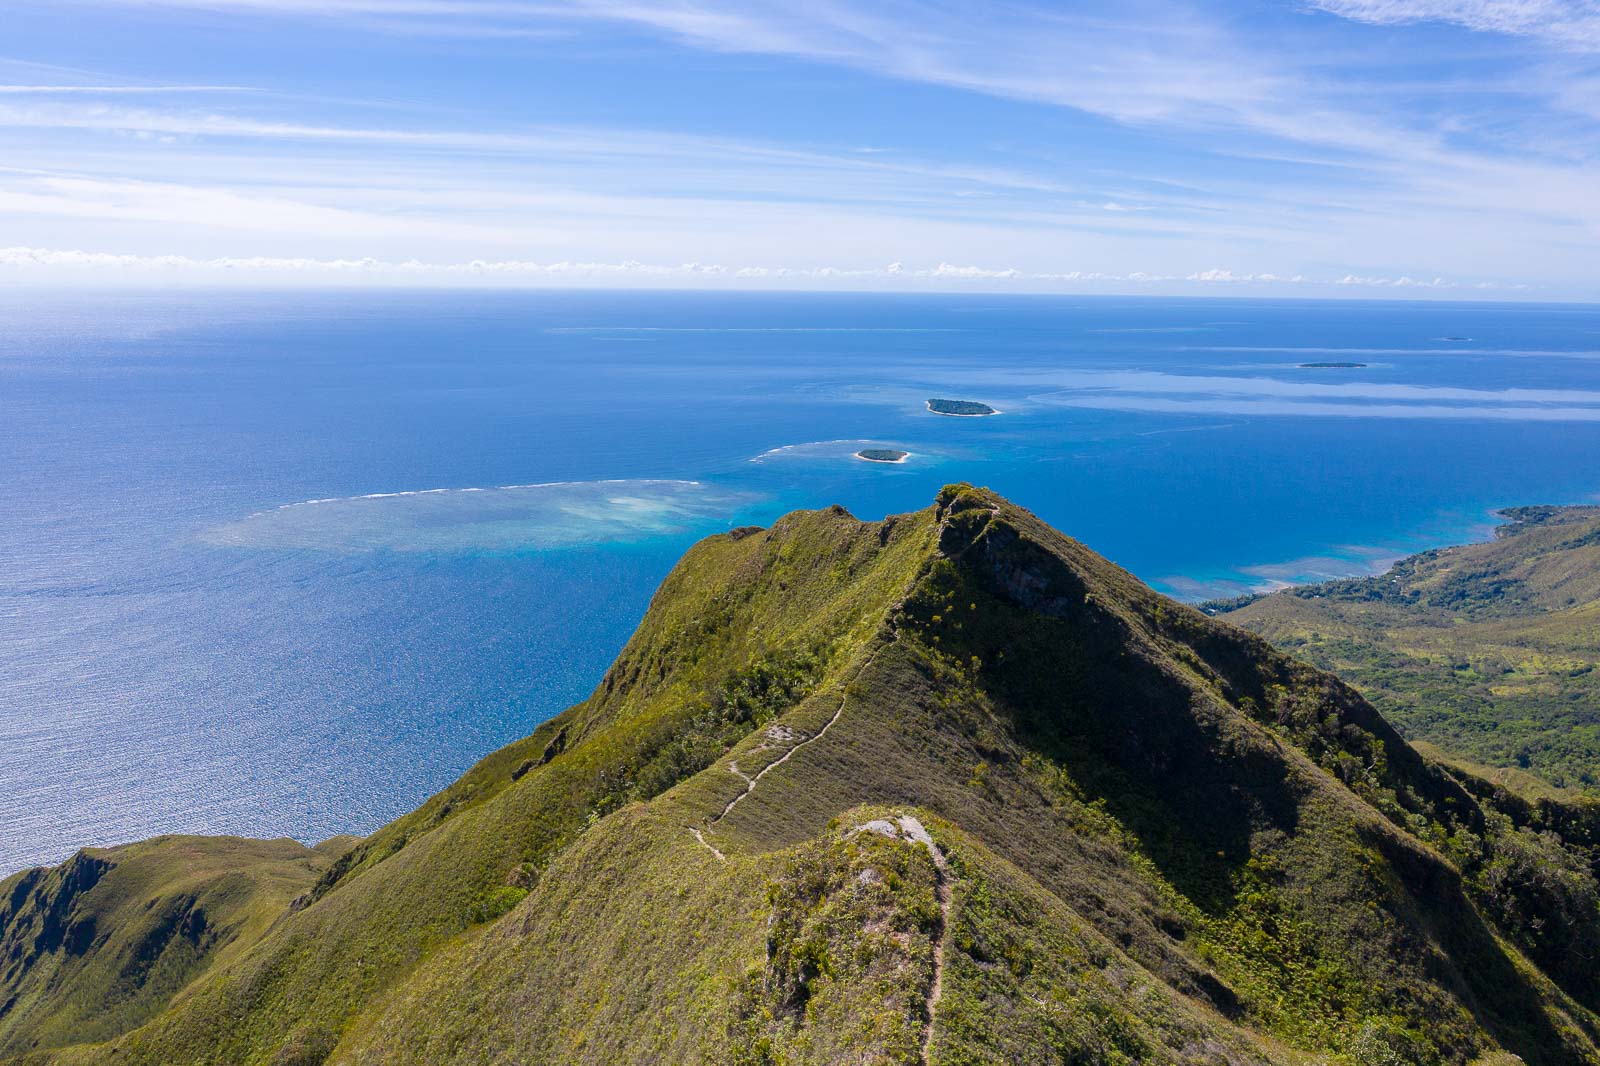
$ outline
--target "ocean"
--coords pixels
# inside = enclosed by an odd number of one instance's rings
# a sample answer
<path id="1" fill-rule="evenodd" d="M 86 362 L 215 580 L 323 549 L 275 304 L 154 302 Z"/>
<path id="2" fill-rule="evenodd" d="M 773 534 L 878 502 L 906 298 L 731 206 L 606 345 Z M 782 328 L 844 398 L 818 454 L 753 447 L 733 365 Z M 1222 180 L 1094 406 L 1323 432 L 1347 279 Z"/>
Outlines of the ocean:
<path id="1" fill-rule="evenodd" d="M 1600 306 L 1049 297 L 538 292 L 8 294 L 0 302 L 0 874 L 96 846 L 172 831 L 319 838 L 370 831 L 444 786 L 474 761 L 586 695 L 632 630 L 662 575 L 698 536 L 836 502 L 865 519 L 928 505 L 941 485 L 959 479 L 993 487 L 1166 592 L 1191 600 L 1381 569 L 1399 554 L 1490 534 L 1498 506 L 1592 501 L 1600 491 Z M 944 418 L 925 409 L 928 397 L 981 400 L 1002 412 L 987 418 Z M 902 464 L 863 463 L 853 453 L 868 446 L 909 452 Z"/>

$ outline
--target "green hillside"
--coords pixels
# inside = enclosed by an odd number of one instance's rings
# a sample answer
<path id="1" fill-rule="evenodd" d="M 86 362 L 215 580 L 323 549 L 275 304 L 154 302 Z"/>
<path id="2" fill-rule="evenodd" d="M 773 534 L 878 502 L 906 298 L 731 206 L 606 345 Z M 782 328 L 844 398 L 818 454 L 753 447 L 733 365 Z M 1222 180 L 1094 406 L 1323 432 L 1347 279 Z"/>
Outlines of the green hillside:
<path id="1" fill-rule="evenodd" d="M 1260 633 L 1274 644 L 1350 681 L 1411 738 L 1428 741 L 1455 755 L 1493 767 L 1522 769 L 1554 786 L 1600 792 L 1600 507 L 1522 507 L 1504 512 L 1511 522 L 1490 542 L 1431 551 L 1406 559 L 1382 576 L 1305 587 L 1215 606 L 1229 621 Z"/>
<path id="2" fill-rule="evenodd" d="M 0 1026 L 15 1061 L 48 1063 L 461 1063 L 1286 1063 L 1541 1066 L 1600 1062 L 1600 820 L 1594 809 L 1422 758 L 1353 690 L 1244 632 L 1170 600 L 986 490 L 952 485 L 929 510 L 866 524 L 835 507 L 711 538 L 693 548 L 662 586 L 641 626 L 590 698 L 475 766 L 457 784 L 341 855 L 262 923 L 191 974 L 181 990 L 151 988 L 145 1013 L 118 1018 L 3 1007 Z M 99 925 L 71 943 L 78 972 L 54 1002 L 98 1003 L 99 976 L 115 970 L 116 933 Z M 0 1000 L 37 983 L 55 944 L 7 966 Z M 6 881 L 4 898 L 33 894 L 72 865 Z M 8 911 L 1 943 L 28 940 Z M 109 892 L 125 870 L 112 865 L 92 891 Z M 115 891 L 133 901 L 150 890 L 132 880 Z"/>
<path id="3" fill-rule="evenodd" d="M 144 1023 L 199 974 L 262 936 L 355 838 L 336 838 L 313 850 L 290 840 L 262 841 L 172 835 L 114 848 L 84 850 L 58 868 L 27 871 L 0 882 L 0 1054 L 114 1036 Z"/>

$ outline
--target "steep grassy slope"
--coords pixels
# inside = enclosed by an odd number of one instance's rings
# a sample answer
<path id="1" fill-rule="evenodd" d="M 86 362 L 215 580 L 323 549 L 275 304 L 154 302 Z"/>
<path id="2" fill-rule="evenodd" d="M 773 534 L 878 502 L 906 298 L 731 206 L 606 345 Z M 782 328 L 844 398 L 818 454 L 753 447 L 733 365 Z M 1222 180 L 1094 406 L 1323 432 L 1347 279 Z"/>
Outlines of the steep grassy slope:
<path id="1" fill-rule="evenodd" d="M 194 988 L 183 1006 L 122 1044 L 119 1061 L 179 1062 L 318 1061 L 354 1018 L 413 968 L 457 939 L 472 939 L 540 881 L 544 867 L 592 825 L 630 801 L 647 798 L 701 769 L 728 745 L 829 679 L 876 626 L 917 569 L 932 522 L 929 516 L 871 529 L 837 510 L 790 516 L 765 534 L 742 530 L 709 539 L 690 551 L 661 588 L 644 622 L 590 699 L 541 727 L 529 738 L 494 753 L 416 811 L 373 835 L 331 868 L 312 892 L 312 903 L 291 916 L 225 974 Z"/>
<path id="2" fill-rule="evenodd" d="M 1490 766 L 1521 768 L 1557 786 L 1600 791 L 1600 507 L 1526 507 L 1505 512 L 1513 521 L 1491 542 L 1431 551 L 1406 559 L 1388 573 L 1368 579 L 1333 582 L 1217 606 L 1229 621 L 1262 634 L 1276 645 L 1352 682 L 1412 738 L 1429 741 L 1452 753 Z"/>
<path id="3" fill-rule="evenodd" d="M 1421 758 L 1352 690 L 1240 631 L 1158 596 L 1118 569 L 989 492 L 953 485 L 929 511 L 864 524 L 837 510 L 801 514 L 699 544 L 663 586 L 639 631 L 591 698 L 480 764 L 453 787 L 351 851 L 255 944 L 200 976 L 155 1019 L 102 1043 L 40 1051 L 40 1061 L 144 1063 L 671 1063 L 934 1062 L 1469 1064 L 1524 1060 L 1533 1066 L 1600 1062 L 1600 917 L 1595 904 L 1596 821 Z"/>
<path id="4" fill-rule="evenodd" d="M 289 840 L 270 841 L 174 836 L 114 848 L 86 850 L 54 870 L 35 869 L 0 881 L 0 1053 L 18 1053 L 30 1047 L 98 1040 L 131 1029 L 151 1017 L 200 972 L 260 937 L 355 839 L 338 837 L 314 850 Z"/>

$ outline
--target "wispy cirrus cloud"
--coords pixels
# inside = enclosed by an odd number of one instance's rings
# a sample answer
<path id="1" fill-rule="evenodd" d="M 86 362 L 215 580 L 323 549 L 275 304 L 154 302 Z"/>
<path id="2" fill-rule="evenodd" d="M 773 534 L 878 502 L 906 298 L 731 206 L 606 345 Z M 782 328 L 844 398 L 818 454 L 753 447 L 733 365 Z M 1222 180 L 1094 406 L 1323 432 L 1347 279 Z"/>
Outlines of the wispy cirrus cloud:
<path id="1" fill-rule="evenodd" d="M 826 203 L 917 217 L 1126 234 L 1167 232 L 1180 217 L 1187 232 L 1222 239 L 1254 239 L 1266 232 L 1292 232 L 1303 203 L 1251 194 L 1257 219 L 1230 216 L 1225 209 L 1244 194 L 1171 187 L 1138 179 L 1118 181 L 1119 211 L 1092 196 L 1100 179 L 1076 175 L 1055 177 L 995 163 L 975 165 L 917 158 L 898 153 L 831 150 L 736 138 L 630 129 L 533 128 L 488 130 L 306 123 L 190 106 L 164 108 L 52 101 L 13 103 L 0 100 L 0 130 L 120 135 L 169 145 L 155 155 L 138 148 L 116 156 L 115 167 L 147 170 L 142 182 L 108 180 L 51 166 L 54 156 L 41 152 L 35 166 L 0 170 L 0 190 L 22 184 L 20 204 L 77 195 L 99 200 L 103 189 L 134 206 L 152 198 L 145 186 L 195 185 L 204 180 L 248 184 L 259 196 L 262 178 L 278 170 L 295 176 L 288 197 L 304 199 L 318 186 L 349 186 L 346 197 L 373 209 L 397 198 L 378 186 L 400 190 L 413 207 L 459 208 L 470 202 L 507 212 L 534 204 L 536 189 L 547 204 L 590 212 L 671 214 L 674 205 L 706 212 L 711 201 L 760 204 L 759 210 L 776 217 L 795 205 Z M 269 217 L 273 212 L 240 211 L 244 217 Z M 437 186 L 446 179 L 456 186 L 456 195 Z M 210 198 L 197 188 L 198 203 Z"/>
<path id="2" fill-rule="evenodd" d="M 1399 24 L 1427 22 L 1451 23 L 1475 31 L 1529 37 L 1560 47 L 1583 51 L 1600 51 L 1600 5 L 1590 0 L 1313 0 L 1318 9 L 1350 19 L 1375 24 Z"/>
<path id="3" fill-rule="evenodd" d="M 1010 4 L 1001 13 L 941 2 L 844 3 L 834 0 L 798 5 L 768 0 L 129 0 L 72 0 L 93 5 L 196 9 L 297 18 L 347 18 L 372 26 L 398 25 L 532 31 L 591 26 L 619 26 L 653 32 L 690 46 L 720 52 L 786 56 L 857 69 L 875 76 L 938 85 L 1004 98 L 1070 108 L 1128 125 L 1196 130 L 1227 129 L 1321 149 L 1438 163 L 1446 132 L 1384 117 L 1373 107 L 1350 107 L 1321 54 L 1312 62 L 1295 62 L 1305 41 L 1260 38 L 1203 6 L 1141 0 L 1115 13 L 1025 2 Z M 1310 9 L 1377 26 L 1439 21 L 1578 44 L 1599 31 L 1593 0 L 1311 0 Z"/>
<path id="4" fill-rule="evenodd" d="M 755 262 L 771 246 L 797 265 L 895 279 L 872 263 L 905 259 L 960 280 L 1229 286 L 1312 284 L 1401 295 L 1480 284 L 1436 279 L 1524 274 L 1508 283 L 1600 287 L 1587 246 L 1600 239 L 1600 119 L 1581 71 L 1591 4 L 1574 0 L 1302 0 L 1297 5 L 1141 0 L 1116 11 L 1024 1 L 989 10 L 938 0 L 823 0 L 802 6 L 770 0 L 55 0 L 155 26 L 164 35 L 227 26 L 292 37 L 304 22 L 372 55 L 393 51 L 391 91 L 408 92 L 414 62 L 479 36 L 462 54 L 511 56 L 517 48 L 572 67 L 572 86 L 604 84 L 609 118 L 667 88 L 691 49 L 696 70 L 736 71 L 759 88 L 778 70 L 797 86 L 845 87 L 867 110 L 878 97 L 941 109 L 958 97 L 983 116 L 934 135 L 855 144 L 844 123 L 777 116 L 760 138 L 732 132 L 739 108 L 694 114 L 641 104 L 634 127 L 552 122 L 537 105 L 481 107 L 475 93 L 445 109 L 431 101 L 378 119 L 341 84 L 275 83 L 266 95 L 168 71 L 168 85 L 137 86 L 111 74 L 9 75 L 0 90 L 0 202 L 15 242 L 54 244 L 53 219 L 105 222 L 128 248 L 182 233 L 177 251 L 206 260 L 234 250 L 332 261 Z M 1416 34 L 1465 39 L 1437 22 L 1496 33 L 1491 73 L 1428 54 Z M 593 83 L 577 67 L 624 41 L 630 65 Z M 1013 266 L 974 268 L 998 247 Z M 552 33 L 580 44 L 539 53 Z"/>
<path id="5" fill-rule="evenodd" d="M 1464 119 L 1410 115 L 1403 107 L 1372 107 L 1372 85 L 1352 101 L 1324 57 L 1298 64 L 1296 48 L 1254 36 L 1202 8 L 1146 0 L 1115 16 L 1026 3 L 1010 5 L 1001 17 L 956 4 L 895 2 L 881 5 L 822 2 L 800 6 L 768 0 L 546 0 L 333 0 L 325 5 L 293 0 L 100 0 L 104 2 L 277 13 L 290 16 L 437 19 L 456 25 L 627 26 L 711 51 L 786 56 L 1001 98 L 1068 108 L 1131 127 L 1164 130 L 1185 136 L 1226 131 L 1220 150 L 1242 157 L 1328 169 L 1328 178 L 1409 189 L 1419 199 L 1475 206 L 1502 196 L 1506 186 L 1542 189 L 1522 209 L 1557 214 L 1600 232 L 1600 208 L 1585 190 L 1600 180 L 1600 169 L 1564 159 L 1572 132 L 1544 158 L 1530 152 L 1526 119 L 1502 132 L 1480 123 L 1463 139 Z M 1540 26 L 1579 41 L 1590 23 L 1585 0 L 1512 0 L 1453 3 L 1442 0 L 1328 0 L 1317 9 L 1369 24 L 1393 24 L 1440 19 L 1511 32 Z M 1489 135 L 1516 139 L 1516 153 L 1494 152 L 1479 142 Z M 1570 87 L 1549 89 L 1570 99 Z"/>
<path id="6" fill-rule="evenodd" d="M 222 85 L 76 85 L 54 84 L 0 84 L 0 95 L 43 96 L 78 96 L 159 95 L 256 93 L 262 90 L 247 87 Z"/>
<path id="7" fill-rule="evenodd" d="M 723 52 L 788 56 L 860 69 L 875 76 L 940 85 L 999 97 L 1073 108 L 1122 123 L 1210 128 L 1226 126 L 1317 144 L 1364 150 L 1415 142 L 1360 114 L 1319 107 L 1304 98 L 1312 87 L 1294 66 L 1268 62 L 1265 53 L 1199 8 L 1142 0 L 1115 14 L 1028 3 L 1009 4 L 999 17 L 983 9 L 947 3 L 848 4 L 830 0 L 801 5 L 767 0 L 326 0 L 70 0 L 88 6 L 192 9 L 299 18 L 353 18 L 374 26 L 428 19 L 443 25 L 481 29 L 611 25 L 652 31 L 697 48 Z"/>

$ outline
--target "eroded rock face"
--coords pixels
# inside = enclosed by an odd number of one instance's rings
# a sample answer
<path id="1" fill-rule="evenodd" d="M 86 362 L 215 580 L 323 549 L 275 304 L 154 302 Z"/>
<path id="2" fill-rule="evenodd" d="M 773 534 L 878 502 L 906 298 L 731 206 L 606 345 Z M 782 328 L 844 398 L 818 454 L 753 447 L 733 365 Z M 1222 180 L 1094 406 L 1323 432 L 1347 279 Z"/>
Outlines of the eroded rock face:
<path id="1" fill-rule="evenodd" d="M 60 949 L 72 955 L 81 954 L 95 938 L 93 916 L 80 918 L 76 913 L 79 901 L 96 886 L 115 863 L 80 852 L 54 871 L 41 869 L 27 872 L 15 885 L 0 916 L 0 955 L 9 963 L 26 965 L 43 955 Z"/>
<path id="2" fill-rule="evenodd" d="M 1023 608 L 1058 618 L 1067 618 L 1083 603 L 1086 589 L 1084 582 L 1057 558 L 1023 536 L 987 498 L 975 492 L 953 494 L 948 500 L 941 494 L 939 551 L 947 558 L 975 568 L 993 592 Z"/>
<path id="3" fill-rule="evenodd" d="M 1006 598 L 1025 608 L 1051 617 L 1068 618 L 1085 602 L 1086 587 L 1080 579 L 1060 563 L 1021 538 L 1017 531 L 1002 521 L 994 520 L 982 541 L 980 564 L 993 586 Z"/>

